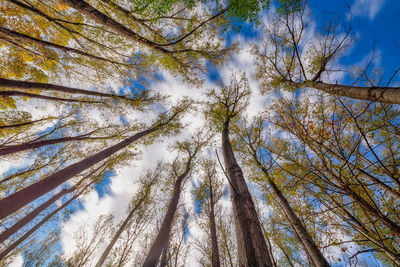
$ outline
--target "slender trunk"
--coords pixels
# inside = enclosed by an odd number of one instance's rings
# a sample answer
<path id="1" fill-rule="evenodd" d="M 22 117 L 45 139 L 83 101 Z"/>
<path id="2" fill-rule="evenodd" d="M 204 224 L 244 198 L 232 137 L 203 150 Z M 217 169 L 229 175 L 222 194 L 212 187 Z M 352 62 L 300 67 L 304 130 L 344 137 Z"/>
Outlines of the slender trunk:
<path id="1" fill-rule="evenodd" d="M 114 98 L 129 99 L 128 97 L 112 94 L 92 91 L 64 86 L 52 84 L 35 82 L 21 81 L 6 79 L 0 78 L 0 87 L 3 88 L 15 89 L 28 90 L 42 90 L 58 92 L 73 94 L 78 94 L 103 97 Z"/>
<path id="2" fill-rule="evenodd" d="M 49 214 L 33 227 L 29 230 L 22 236 L 3 251 L 0 254 L 0 260 L 4 258 L 9 253 L 13 250 L 20 244 L 24 241 L 33 233 L 49 220 L 56 214 L 60 211 L 64 209 L 66 207 L 80 195 L 95 181 L 91 182 L 91 183 L 84 187 L 84 189 L 82 190 L 67 201 L 62 205 Z"/>
<path id="3" fill-rule="evenodd" d="M 218 267 L 220 266 L 219 253 L 218 243 L 216 231 L 215 215 L 214 208 L 215 202 L 214 204 L 214 200 L 213 193 L 214 195 L 211 178 L 209 175 L 209 180 L 210 188 L 209 186 L 210 192 L 209 191 L 210 197 L 210 208 L 209 215 L 210 231 L 211 241 L 212 247 L 211 245 L 212 251 L 212 267 Z"/>
<path id="4" fill-rule="evenodd" d="M 0 200 L 0 219 L 4 218 L 9 215 L 15 212 L 29 203 L 49 192 L 70 179 L 76 175 L 100 162 L 117 152 L 123 149 L 135 141 L 159 129 L 160 124 L 138 133 L 114 145 L 91 156 L 67 167 L 19 191 Z"/>
<path id="5" fill-rule="evenodd" d="M 268 253 L 268 249 L 261 229 L 260 222 L 257 215 L 253 201 L 244 179 L 242 171 L 237 162 L 234 155 L 230 141 L 229 134 L 229 121 L 225 121 L 222 136 L 222 147 L 227 175 L 230 181 L 231 197 L 236 229 L 237 240 L 238 244 L 238 254 L 239 266 L 258 267 L 256 266 L 262 267 L 266 266 L 271 267 L 272 263 Z"/>
<path id="6" fill-rule="evenodd" d="M 357 99 L 373 101 L 381 102 L 383 103 L 400 104 L 400 87 L 364 87 L 352 86 L 336 84 L 332 84 L 321 82 L 307 81 L 303 83 L 289 83 L 296 87 L 307 87 L 316 89 L 324 91 L 330 94 L 353 98 Z"/>
<path id="7" fill-rule="evenodd" d="M 140 206 L 145 199 L 147 195 L 148 194 L 146 194 L 142 196 L 138 202 L 130 212 L 122 224 L 105 250 L 98 261 L 96 265 L 96 267 L 101 267 L 104 262 L 115 244 L 118 239 L 122 233 L 125 229 L 131 219 L 136 211 Z"/>
<path id="8" fill-rule="evenodd" d="M 34 98 L 52 101 L 61 102 L 72 102 L 77 103 L 75 102 L 90 103 L 103 103 L 100 101 L 94 101 L 75 99 L 66 98 L 54 97 L 48 96 L 35 94 L 18 91 L 0 91 L 0 97 L 6 96 L 10 97 L 12 96 L 16 96 L 25 97 Z"/>
<path id="9" fill-rule="evenodd" d="M 62 0 L 62 1 L 83 14 L 94 21 L 109 28 L 122 35 L 127 37 L 136 42 L 138 42 L 148 47 L 159 51 L 163 53 L 170 53 L 170 51 L 157 45 L 157 44 L 141 36 L 134 32 L 130 29 L 123 25 L 106 15 L 101 12 L 82 0 Z"/>
<path id="10" fill-rule="evenodd" d="M 46 120 L 47 119 L 38 119 L 40 120 L 28 121 L 30 122 L 19 123 L 11 125 L 4 125 L 0 126 L 0 130 L 3 129 L 18 127 L 20 127 L 33 124 L 38 122 Z M 1 81 L 1 77 L 0 79 Z"/>
<path id="11" fill-rule="evenodd" d="M 81 141 L 89 139 L 97 139 L 95 138 L 91 138 L 86 135 L 80 135 L 82 136 L 69 137 L 57 138 L 53 139 L 34 142 L 29 143 L 25 143 L 17 145 L 9 145 L 1 147 L 0 148 L 0 156 L 14 153 L 21 152 L 26 150 L 35 149 L 44 146 L 61 143 L 66 142 L 77 141 Z"/>
<path id="12" fill-rule="evenodd" d="M 359 171 L 364 174 L 363 178 L 364 177 L 370 182 L 377 185 L 384 193 L 389 193 L 392 197 L 398 201 L 400 201 L 400 193 L 394 189 L 390 187 L 384 183 L 379 179 L 375 177 L 369 173 L 365 171 L 360 168 L 358 168 Z"/>
<path id="13" fill-rule="evenodd" d="M 48 200 L 33 210 L 33 211 L 26 215 L 16 223 L 12 226 L 0 234 L 0 243 L 4 242 L 9 237 L 14 234 L 20 229 L 26 225 L 34 219 L 43 211 L 63 196 L 70 193 L 74 192 L 79 186 L 87 177 L 84 177 L 77 183 L 73 186 L 69 188 L 62 189 L 61 191 L 53 196 Z"/>
<path id="14" fill-rule="evenodd" d="M 184 179 L 190 171 L 190 167 L 188 165 L 185 172 L 178 177 L 174 185 L 174 190 L 173 195 L 169 203 L 167 211 L 158 234 L 150 249 L 148 253 L 145 261 L 142 267 L 152 267 L 156 266 L 162 253 L 166 249 L 171 229 L 174 216 L 177 209 L 178 204 L 180 196 L 181 188 Z"/>
<path id="15" fill-rule="evenodd" d="M 299 218 L 290 205 L 287 200 L 278 187 L 269 175 L 265 167 L 261 166 L 261 168 L 264 173 L 271 188 L 273 192 L 276 197 L 276 199 L 283 210 L 285 215 L 292 225 L 294 229 L 303 243 L 305 248 L 309 254 L 314 265 L 318 267 L 325 267 L 330 266 L 326 259 L 324 257 L 305 227 L 303 225 Z M 259 161 L 257 160 L 258 164 L 261 165 Z"/>
<path id="16" fill-rule="evenodd" d="M 123 65 L 129 65 L 122 63 L 118 62 L 108 59 L 104 58 L 73 48 L 67 47 L 46 41 L 29 36 L 22 33 L 16 32 L 12 30 L 0 26 L 0 33 L 1 33 L 12 38 L 17 40 L 23 43 L 31 42 L 41 47 L 48 47 L 57 49 L 64 52 L 70 52 L 90 58 L 97 60 L 99 60 L 109 62 L 114 64 Z"/>

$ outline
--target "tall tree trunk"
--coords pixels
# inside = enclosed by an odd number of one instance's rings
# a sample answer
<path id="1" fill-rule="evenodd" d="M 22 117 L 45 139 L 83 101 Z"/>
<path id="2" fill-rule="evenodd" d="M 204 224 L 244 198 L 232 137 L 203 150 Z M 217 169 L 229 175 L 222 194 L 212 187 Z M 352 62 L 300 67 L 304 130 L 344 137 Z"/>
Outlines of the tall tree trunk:
<path id="1" fill-rule="evenodd" d="M 234 155 L 230 141 L 229 134 L 229 120 L 224 123 L 222 135 L 222 147 L 227 174 L 230 184 L 232 205 L 234 214 L 238 247 L 238 254 L 239 266 L 256 267 L 273 266 L 272 262 L 269 256 L 268 250 L 262 231 L 257 213 L 251 196 L 244 179 L 242 171 L 237 162 Z"/>
<path id="2" fill-rule="evenodd" d="M 209 175 L 209 181 L 210 187 L 209 185 L 210 193 L 209 191 L 210 197 L 210 209 L 209 214 L 210 232 L 212 247 L 211 245 L 212 251 L 212 267 L 219 267 L 220 265 L 219 252 L 217 236 L 216 231 L 215 214 L 214 207 L 215 203 L 214 202 L 214 198 L 213 193 L 214 195 L 211 178 Z"/>
<path id="3" fill-rule="evenodd" d="M 291 82 L 288 84 L 297 87 L 304 88 L 308 87 L 324 91 L 330 94 L 353 98 L 363 100 L 375 101 L 385 103 L 400 104 L 400 87 L 363 87 L 334 84 L 327 83 L 321 82 L 307 81 L 303 83 L 297 83 Z"/>
<path id="4" fill-rule="evenodd" d="M 44 146 L 61 143 L 65 142 L 80 141 L 86 140 L 89 139 L 98 139 L 96 138 L 92 138 L 87 135 L 89 134 L 85 134 L 85 135 L 70 137 L 57 138 L 46 140 L 25 143 L 16 145 L 12 145 L 0 146 L 0 156 L 14 153 L 21 152 L 26 150 L 35 149 Z"/>
<path id="5" fill-rule="evenodd" d="M 54 97 L 36 94 L 29 93 L 18 91 L 0 91 L 0 97 L 7 97 L 16 96 L 34 98 L 52 101 L 61 102 L 70 102 L 77 103 L 75 102 L 90 103 L 103 103 L 100 101 L 94 101 L 88 100 L 74 99 L 66 98 Z"/>
<path id="6" fill-rule="evenodd" d="M 114 98 L 129 99 L 128 97 L 112 94 L 106 93 L 87 90 L 70 87 L 53 84 L 36 82 L 20 81 L 0 78 L 0 87 L 3 88 L 13 89 L 28 90 L 41 90 L 58 92 L 72 94 L 77 94 L 103 97 Z"/>
<path id="7" fill-rule="evenodd" d="M 134 32 L 130 29 L 123 25 L 106 15 L 101 12 L 82 0 L 62 0 L 62 1 L 83 14 L 92 20 L 111 29 L 118 33 L 127 37 L 134 41 L 153 49 L 157 50 L 163 53 L 170 53 L 170 51 L 147 39 L 141 36 Z"/>
<path id="8" fill-rule="evenodd" d="M 89 157 L 71 165 L 19 191 L 0 200 L 0 220 L 13 213 L 38 198 L 44 195 L 83 171 L 91 167 L 126 147 L 135 141 L 157 130 L 161 127 L 161 123 L 155 126 L 138 133 L 112 146 Z"/>
<path id="9" fill-rule="evenodd" d="M 166 249 L 171 229 L 174 216 L 177 209 L 178 204 L 180 196 L 181 189 L 182 183 L 184 179 L 188 174 L 190 170 L 190 166 L 188 164 L 183 174 L 180 175 L 175 182 L 173 195 L 169 203 L 167 211 L 158 234 L 150 249 L 148 253 L 145 261 L 142 267 L 152 267 L 156 266 L 162 253 Z"/>
<path id="10" fill-rule="evenodd" d="M 0 243 L 4 242 L 9 237 L 14 234 L 20 229 L 26 225 L 34 219 L 43 211 L 63 196 L 67 194 L 71 193 L 77 190 L 82 183 L 90 176 L 103 166 L 106 164 L 104 164 L 92 172 L 88 175 L 84 177 L 73 186 L 69 188 L 65 188 L 63 189 L 58 193 L 53 196 L 48 200 L 33 210 L 33 211 L 26 215 L 16 223 L 12 226 L 0 234 Z"/>
<path id="11" fill-rule="evenodd" d="M 298 236 L 301 240 L 311 259 L 315 266 L 320 267 L 326 267 L 330 266 L 326 259 L 324 257 L 305 227 L 303 225 L 299 218 L 290 205 L 287 200 L 278 187 L 269 175 L 267 170 L 262 166 L 260 162 L 256 159 L 258 164 L 261 168 L 267 179 L 268 183 L 272 189 L 273 192 L 276 197 L 276 199 L 283 210 L 286 217 L 292 225 Z"/>
<path id="12" fill-rule="evenodd" d="M 125 229 L 131 219 L 136 211 L 140 206 L 145 199 L 147 195 L 147 191 L 146 190 L 146 194 L 143 195 L 134 207 L 130 212 L 110 242 L 107 247 L 102 254 L 96 265 L 96 267 L 101 267 L 104 262 L 115 244 L 118 239 L 122 233 Z"/>
<path id="13" fill-rule="evenodd" d="M 67 47 L 46 41 L 29 36 L 0 26 L 0 33 L 13 39 L 15 39 L 23 43 L 30 43 L 28 42 L 34 43 L 34 44 L 43 48 L 46 47 L 54 48 L 64 52 L 71 52 L 80 55 L 85 56 L 92 59 L 104 61 L 109 62 L 114 64 L 130 66 L 127 64 L 118 62 L 105 58 L 100 57 L 71 47 Z M 131 67 L 134 65 L 130 65 Z"/>
<path id="14" fill-rule="evenodd" d="M 20 244 L 24 241 L 33 233 L 49 220 L 56 214 L 60 211 L 64 209 L 66 207 L 79 196 L 95 181 L 93 180 L 90 184 L 86 185 L 81 191 L 72 197 L 62 205 L 49 214 L 33 227 L 29 230 L 22 236 L 3 251 L 0 254 L 0 260 L 4 258 L 9 253 L 13 250 Z"/>

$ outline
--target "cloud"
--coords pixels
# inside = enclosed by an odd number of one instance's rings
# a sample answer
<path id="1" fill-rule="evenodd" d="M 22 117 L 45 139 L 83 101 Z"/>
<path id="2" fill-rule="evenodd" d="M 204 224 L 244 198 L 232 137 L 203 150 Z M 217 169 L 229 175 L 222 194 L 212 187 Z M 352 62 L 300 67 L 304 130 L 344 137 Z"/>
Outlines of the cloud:
<path id="1" fill-rule="evenodd" d="M 366 16 L 371 20 L 373 20 L 382 8 L 385 1 L 386 0 L 356 0 L 352 7 L 353 14 L 356 16 Z"/>

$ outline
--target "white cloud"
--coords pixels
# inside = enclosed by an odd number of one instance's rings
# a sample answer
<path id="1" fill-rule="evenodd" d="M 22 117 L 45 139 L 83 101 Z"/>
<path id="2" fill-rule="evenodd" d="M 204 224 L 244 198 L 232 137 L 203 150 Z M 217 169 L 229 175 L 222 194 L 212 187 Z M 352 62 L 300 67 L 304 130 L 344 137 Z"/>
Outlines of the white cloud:
<path id="1" fill-rule="evenodd" d="M 355 16 L 366 16 L 371 20 L 373 20 L 382 8 L 385 1 L 386 0 L 356 0 L 354 4 L 352 6 L 352 11 Z"/>

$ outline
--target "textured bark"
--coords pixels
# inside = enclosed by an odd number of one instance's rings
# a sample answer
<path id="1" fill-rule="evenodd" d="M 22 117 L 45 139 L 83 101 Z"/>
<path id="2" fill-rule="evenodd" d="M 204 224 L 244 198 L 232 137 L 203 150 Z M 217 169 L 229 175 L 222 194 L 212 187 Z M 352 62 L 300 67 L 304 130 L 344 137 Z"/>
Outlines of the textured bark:
<path id="1" fill-rule="evenodd" d="M 0 219 L 5 217 L 15 212 L 26 205 L 54 189 L 74 176 L 91 167 L 126 147 L 135 141 L 159 129 L 160 125 L 158 125 L 138 133 L 114 145 L 91 156 L 69 166 L 21 190 L 0 200 Z"/>
<path id="2" fill-rule="evenodd" d="M 134 41 L 142 44 L 150 48 L 152 48 L 164 53 L 168 53 L 172 52 L 168 50 L 159 46 L 155 43 L 141 36 L 134 32 L 130 29 L 109 17 L 82 0 L 62 0 L 62 1 L 83 14 L 94 21 L 111 29 L 118 33 L 127 37 Z"/>
<path id="3" fill-rule="evenodd" d="M 0 87 L 5 88 L 13 89 L 32 90 L 42 90 L 58 92 L 73 94 L 77 94 L 93 96 L 105 97 L 114 98 L 129 99 L 128 97 L 111 94 L 105 93 L 86 90 L 58 85 L 45 83 L 31 82 L 23 81 L 19 81 L 7 79 L 0 78 Z"/>
<path id="4" fill-rule="evenodd" d="M 332 84 L 321 82 L 308 81 L 303 83 L 298 83 L 290 82 L 289 85 L 304 88 L 308 87 L 324 91 L 331 94 L 363 100 L 375 101 L 385 103 L 400 104 L 400 87 L 364 87 L 352 86 L 336 84 Z"/>
<path id="5" fill-rule="evenodd" d="M 187 165 L 186 170 L 179 176 L 175 182 L 173 195 L 168 205 L 167 212 L 165 216 L 158 234 L 150 249 L 150 250 L 142 267 L 152 267 L 156 266 L 159 260 L 161 255 L 167 247 L 173 219 L 178 205 L 182 184 L 184 179 L 188 174 L 190 170 L 190 165 Z"/>
<path id="6" fill-rule="evenodd" d="M 209 177 L 210 201 L 209 221 L 210 225 L 210 232 L 212 247 L 211 245 L 212 253 L 212 267 L 219 267 L 220 265 L 219 254 L 218 241 L 216 231 L 215 214 L 214 207 L 215 203 L 214 202 L 214 198 L 213 193 L 214 195 L 211 178 L 209 175 L 208 179 Z"/>
<path id="7" fill-rule="evenodd" d="M 0 156 L 14 153 L 21 152 L 26 150 L 35 149 L 44 146 L 61 143 L 65 142 L 80 141 L 86 140 L 89 139 L 97 139 L 95 138 L 91 138 L 86 135 L 71 137 L 58 138 L 28 143 L 21 144 L 17 145 L 9 145 L 1 147 L 0 148 Z"/>
<path id="8" fill-rule="evenodd" d="M 24 241 L 33 233 L 49 220 L 56 214 L 60 211 L 64 209 L 66 207 L 80 195 L 91 185 L 94 181 L 93 182 L 89 184 L 82 190 L 77 194 L 72 197 L 62 205 L 49 214 L 28 231 L 22 236 L 3 251 L 0 254 L 0 260 L 4 258 L 9 253 L 13 250 L 20 244 Z"/>
<path id="9" fill-rule="evenodd" d="M 104 262 L 115 244 L 122 233 L 125 229 L 131 219 L 136 211 L 140 206 L 145 199 L 147 195 L 148 194 L 144 194 L 140 199 L 134 207 L 130 212 L 110 242 L 102 254 L 96 265 L 96 267 L 101 267 Z"/>
<path id="10" fill-rule="evenodd" d="M 12 235 L 14 234 L 20 229 L 26 225 L 34 219 L 43 211 L 48 207 L 54 203 L 63 196 L 69 193 L 75 192 L 74 191 L 78 188 L 74 187 L 72 187 L 67 189 L 63 189 L 48 200 L 36 208 L 31 212 L 25 216 L 15 224 L 0 234 L 0 243 L 4 242 L 6 240 Z"/>
<path id="11" fill-rule="evenodd" d="M 309 233 L 300 220 L 290 205 L 287 200 L 278 187 L 269 175 L 265 167 L 261 166 L 262 171 L 266 176 L 268 183 L 272 189 L 273 192 L 276 197 L 276 199 L 283 210 L 285 215 L 292 225 L 298 236 L 301 240 L 311 259 L 315 266 L 320 267 L 326 267 L 330 266 L 329 264 L 322 254 Z M 259 161 L 257 160 L 258 164 L 261 165 Z"/>
<path id="12" fill-rule="evenodd" d="M 262 231 L 252 198 L 245 182 L 242 171 L 235 158 L 230 141 L 229 134 L 229 121 L 225 121 L 222 136 L 222 147 L 227 174 L 230 184 L 232 205 L 234 214 L 238 247 L 238 254 L 239 266 L 256 267 L 272 266 L 272 262 L 269 256 L 268 250 Z"/>
<path id="13" fill-rule="evenodd" d="M 25 97 L 34 98 L 52 101 L 61 102 L 71 102 L 78 103 L 76 102 L 89 103 L 103 103 L 99 101 L 92 101 L 76 99 L 65 98 L 55 97 L 48 96 L 35 94 L 18 91 L 0 91 L 0 97 L 5 96 L 3 97 L 9 96 L 7 97 L 16 96 Z"/>

